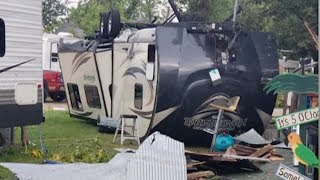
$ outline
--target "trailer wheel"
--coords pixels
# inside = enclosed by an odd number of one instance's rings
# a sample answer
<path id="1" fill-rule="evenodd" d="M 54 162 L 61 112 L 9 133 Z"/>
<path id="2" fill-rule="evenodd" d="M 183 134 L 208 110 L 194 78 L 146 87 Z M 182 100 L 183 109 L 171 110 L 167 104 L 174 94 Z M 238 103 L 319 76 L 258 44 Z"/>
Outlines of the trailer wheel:
<path id="1" fill-rule="evenodd" d="M 100 30 L 102 34 L 102 38 L 107 39 L 111 38 L 115 38 L 119 35 L 121 28 L 121 23 L 120 14 L 119 10 L 115 9 L 114 9 L 107 13 L 102 13 L 100 22 L 101 20 Z"/>

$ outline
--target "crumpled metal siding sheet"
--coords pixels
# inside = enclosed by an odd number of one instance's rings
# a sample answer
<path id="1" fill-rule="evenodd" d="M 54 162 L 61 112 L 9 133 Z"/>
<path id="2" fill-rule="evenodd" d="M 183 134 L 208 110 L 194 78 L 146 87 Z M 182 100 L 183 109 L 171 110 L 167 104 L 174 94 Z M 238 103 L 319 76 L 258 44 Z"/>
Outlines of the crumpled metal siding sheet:
<path id="1" fill-rule="evenodd" d="M 184 144 L 169 137 L 161 134 L 159 132 L 155 132 L 146 139 L 133 156 L 129 162 L 127 166 L 127 179 L 130 180 L 183 180 L 187 179 L 187 171 L 186 164 L 185 151 Z"/>

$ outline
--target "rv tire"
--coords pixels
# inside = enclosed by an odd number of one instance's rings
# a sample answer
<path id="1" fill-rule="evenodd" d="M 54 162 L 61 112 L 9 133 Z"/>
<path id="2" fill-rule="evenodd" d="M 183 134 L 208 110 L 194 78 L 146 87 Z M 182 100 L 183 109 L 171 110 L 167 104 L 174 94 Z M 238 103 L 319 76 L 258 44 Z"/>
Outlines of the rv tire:
<path id="1" fill-rule="evenodd" d="M 121 23 L 120 14 L 119 10 L 115 9 L 114 9 L 110 11 L 109 21 L 109 23 L 111 19 L 111 26 L 110 33 L 110 37 L 115 38 L 119 35 L 121 28 Z"/>
<path id="2" fill-rule="evenodd" d="M 103 13 L 101 16 L 101 30 L 102 38 L 107 39 L 114 38 L 118 36 L 120 32 L 121 28 L 120 12 L 116 9 L 114 9 L 107 13 Z"/>

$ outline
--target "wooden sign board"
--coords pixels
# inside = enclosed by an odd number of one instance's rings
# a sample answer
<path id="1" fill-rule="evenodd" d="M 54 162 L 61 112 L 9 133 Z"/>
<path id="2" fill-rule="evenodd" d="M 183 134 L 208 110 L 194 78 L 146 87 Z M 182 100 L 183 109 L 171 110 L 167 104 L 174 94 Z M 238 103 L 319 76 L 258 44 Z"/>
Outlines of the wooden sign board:
<path id="1" fill-rule="evenodd" d="M 317 121 L 318 120 L 320 116 L 319 107 L 315 107 L 317 108 L 313 108 L 300 111 L 285 115 L 285 116 L 276 117 L 275 120 L 276 128 L 279 130 L 293 126 L 294 126 L 315 121 Z"/>
<path id="2" fill-rule="evenodd" d="M 281 179 L 290 180 L 311 180 L 311 179 L 295 171 L 284 165 L 280 163 L 279 167 L 276 173 L 276 176 L 280 177 Z"/>

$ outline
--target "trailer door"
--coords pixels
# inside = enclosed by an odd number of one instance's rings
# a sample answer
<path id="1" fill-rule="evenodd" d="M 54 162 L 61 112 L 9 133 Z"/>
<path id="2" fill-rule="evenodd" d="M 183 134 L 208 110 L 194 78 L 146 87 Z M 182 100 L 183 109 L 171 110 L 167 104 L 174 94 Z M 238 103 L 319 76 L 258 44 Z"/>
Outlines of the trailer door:
<path id="1" fill-rule="evenodd" d="M 113 65 L 112 58 L 112 51 L 110 46 L 110 49 L 104 49 L 95 53 L 97 66 L 97 72 L 98 70 L 101 85 L 101 89 L 103 96 L 106 109 L 106 113 L 107 117 L 112 117 L 112 70 L 113 72 L 112 63 Z"/>

